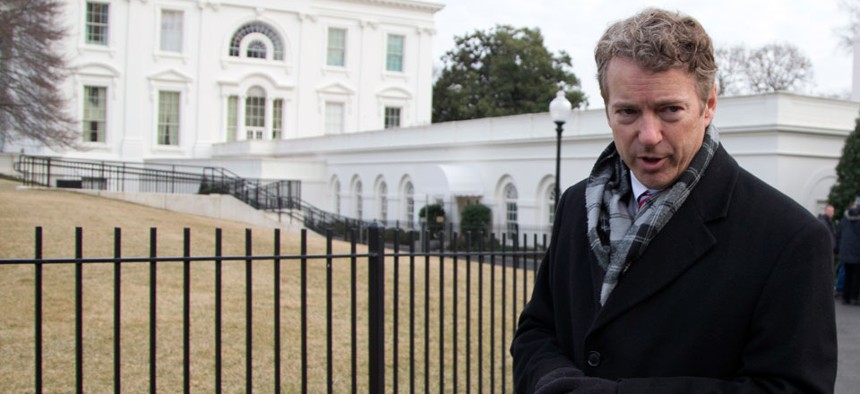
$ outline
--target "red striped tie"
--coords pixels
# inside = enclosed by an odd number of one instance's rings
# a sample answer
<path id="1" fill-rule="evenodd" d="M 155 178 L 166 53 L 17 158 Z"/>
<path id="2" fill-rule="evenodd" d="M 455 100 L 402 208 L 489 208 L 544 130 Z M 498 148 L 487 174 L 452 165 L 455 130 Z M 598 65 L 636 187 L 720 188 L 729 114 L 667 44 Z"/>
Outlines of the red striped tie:
<path id="1" fill-rule="evenodd" d="M 650 191 L 646 191 L 640 195 L 637 199 L 638 202 L 638 206 L 641 210 L 641 208 L 649 198 L 652 194 L 651 195 Z"/>

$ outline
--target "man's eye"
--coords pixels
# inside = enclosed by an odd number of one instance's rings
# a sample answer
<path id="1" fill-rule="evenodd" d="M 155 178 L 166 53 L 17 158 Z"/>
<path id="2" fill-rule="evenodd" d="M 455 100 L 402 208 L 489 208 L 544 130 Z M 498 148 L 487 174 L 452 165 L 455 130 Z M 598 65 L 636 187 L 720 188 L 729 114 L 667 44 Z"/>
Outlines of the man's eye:
<path id="1" fill-rule="evenodd" d="M 683 108 L 679 106 L 669 106 L 665 108 L 665 111 L 672 113 L 674 113 L 679 112 L 683 110 Z"/>

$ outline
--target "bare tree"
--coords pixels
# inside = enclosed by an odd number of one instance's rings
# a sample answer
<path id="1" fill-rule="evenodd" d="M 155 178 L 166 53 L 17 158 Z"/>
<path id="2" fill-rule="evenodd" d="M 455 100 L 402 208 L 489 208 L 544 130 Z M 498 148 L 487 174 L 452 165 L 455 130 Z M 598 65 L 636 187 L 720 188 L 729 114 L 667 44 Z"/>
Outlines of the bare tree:
<path id="1" fill-rule="evenodd" d="M 755 93 L 800 90 L 812 79 L 812 64 L 810 59 L 806 56 L 795 46 L 789 43 L 772 43 L 750 52 L 748 60 L 747 76 L 750 89 Z"/>
<path id="2" fill-rule="evenodd" d="M 796 47 L 789 43 L 771 43 L 758 48 L 750 49 L 743 45 L 737 45 L 726 48 L 719 48 L 715 50 L 715 58 L 718 68 L 716 79 L 719 95 L 773 92 L 780 91 L 799 91 L 805 88 L 812 78 L 813 72 L 811 60 Z"/>
<path id="3" fill-rule="evenodd" d="M 66 112 L 66 101 L 61 90 L 61 85 L 67 74 L 64 58 L 59 51 L 59 42 L 64 38 L 65 32 L 61 27 L 60 19 L 62 3 L 58 0 L 3 0 L 0 4 L 0 136 L 7 141 L 34 140 L 51 147 L 66 147 L 75 145 L 80 138 L 73 119 Z"/>
<path id="4" fill-rule="evenodd" d="M 717 48 L 715 51 L 715 59 L 718 69 L 716 80 L 718 91 L 718 95 L 733 95 L 743 93 L 746 86 L 744 75 L 747 64 L 748 49 L 742 45 L 736 45 L 728 48 Z"/>
<path id="5" fill-rule="evenodd" d="M 840 0 L 839 7 L 848 18 L 849 23 L 836 29 L 836 32 L 840 48 L 850 53 L 853 52 L 854 43 L 860 32 L 860 0 Z"/>

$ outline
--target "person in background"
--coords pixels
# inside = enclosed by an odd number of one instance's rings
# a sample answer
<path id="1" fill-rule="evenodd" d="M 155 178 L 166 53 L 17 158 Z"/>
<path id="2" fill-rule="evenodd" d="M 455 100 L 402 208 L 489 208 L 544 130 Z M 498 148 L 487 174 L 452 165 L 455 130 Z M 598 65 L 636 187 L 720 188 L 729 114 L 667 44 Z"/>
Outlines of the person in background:
<path id="1" fill-rule="evenodd" d="M 845 275 L 844 286 L 842 294 L 842 303 L 846 305 L 860 305 L 860 197 L 858 197 L 852 205 L 846 211 L 840 224 L 840 232 L 839 253 L 840 261 L 844 268 Z"/>
<path id="2" fill-rule="evenodd" d="M 721 146 L 717 129 L 712 123 L 717 105 L 713 44 L 701 25 L 688 15 L 656 9 L 648 9 L 610 26 L 599 41 L 595 53 L 599 83 L 613 140 L 598 158 L 589 177 L 566 190 L 558 205 L 550 246 L 536 277 L 532 298 L 522 312 L 511 348 L 516 393 L 832 393 L 835 385 L 837 353 L 833 293 L 831 236 L 805 208 L 744 170 Z"/>
<path id="3" fill-rule="evenodd" d="M 844 280 L 844 270 L 839 263 L 838 255 L 839 249 L 839 238 L 838 225 L 834 219 L 835 209 L 832 204 L 827 204 L 824 209 L 823 213 L 818 215 L 818 219 L 825 225 L 831 234 L 833 247 L 834 260 L 833 269 L 837 274 L 835 284 L 835 295 L 837 299 L 840 298 L 843 290 Z"/>
<path id="4" fill-rule="evenodd" d="M 838 252 L 837 231 L 837 226 L 834 220 L 835 209 L 832 204 L 827 204 L 824 209 L 824 213 L 818 215 L 818 219 L 826 226 L 829 231 L 831 235 L 833 250 L 834 254 Z"/>

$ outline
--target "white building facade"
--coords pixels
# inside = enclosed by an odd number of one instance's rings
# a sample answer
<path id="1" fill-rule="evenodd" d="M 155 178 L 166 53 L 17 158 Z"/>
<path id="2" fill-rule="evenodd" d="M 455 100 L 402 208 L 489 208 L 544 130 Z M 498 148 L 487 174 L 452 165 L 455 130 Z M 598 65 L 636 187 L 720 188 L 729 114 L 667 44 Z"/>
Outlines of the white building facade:
<path id="1" fill-rule="evenodd" d="M 62 156 L 131 161 L 210 158 L 214 144 L 249 140 L 278 141 L 314 136 L 346 134 L 363 130 L 430 124 L 431 113 L 433 16 L 443 5 L 419 0 L 323 0 L 277 1 L 169 0 L 68 0 L 65 9 L 65 25 L 69 26 L 66 48 L 72 74 L 65 86 L 72 112 L 81 120 L 82 150 L 63 152 Z"/>
<path id="2" fill-rule="evenodd" d="M 66 45 L 73 73 L 66 83 L 71 109 L 81 119 L 82 149 L 55 153 L 42 148 L 5 146 L 4 151 L 91 159 L 139 162 L 165 162 L 219 166 L 248 178 L 302 180 L 302 199 L 319 208 L 348 217 L 411 228 L 418 225 L 421 206 L 442 203 L 449 221 L 457 224 L 466 205 L 480 203 L 491 207 L 495 231 L 547 232 L 553 219 L 556 128 L 547 113 L 431 124 L 434 16 L 443 6 L 436 2 L 416 0 L 304 0 L 294 1 L 148 0 L 67 0 L 66 24 L 71 27 Z M 782 93 L 719 98 L 715 120 L 724 146 L 745 168 L 813 212 L 819 211 L 836 179 L 835 170 L 845 138 L 853 130 L 860 103 Z M 597 157 L 612 139 L 603 109 L 576 111 L 564 127 L 561 161 L 561 190 L 587 177 Z"/>

